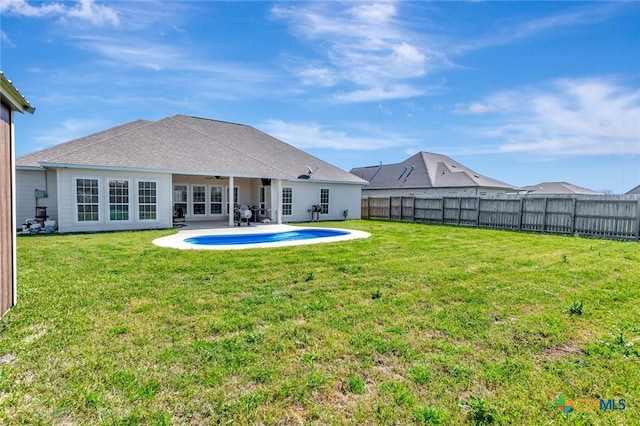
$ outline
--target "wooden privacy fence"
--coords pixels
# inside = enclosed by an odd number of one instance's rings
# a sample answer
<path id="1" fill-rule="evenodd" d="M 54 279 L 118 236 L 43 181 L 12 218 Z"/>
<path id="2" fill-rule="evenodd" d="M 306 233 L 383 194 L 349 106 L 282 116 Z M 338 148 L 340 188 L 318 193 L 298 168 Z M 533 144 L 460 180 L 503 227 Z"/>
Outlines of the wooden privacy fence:
<path id="1" fill-rule="evenodd" d="M 399 197 L 362 197 L 362 218 L 382 219 L 467 226 L 571 235 L 575 234 L 589 237 L 638 241 L 640 237 L 640 198 L 629 196 L 613 197 L 609 196 L 549 197 L 514 196 L 505 198 L 447 197 L 421 198 Z"/>

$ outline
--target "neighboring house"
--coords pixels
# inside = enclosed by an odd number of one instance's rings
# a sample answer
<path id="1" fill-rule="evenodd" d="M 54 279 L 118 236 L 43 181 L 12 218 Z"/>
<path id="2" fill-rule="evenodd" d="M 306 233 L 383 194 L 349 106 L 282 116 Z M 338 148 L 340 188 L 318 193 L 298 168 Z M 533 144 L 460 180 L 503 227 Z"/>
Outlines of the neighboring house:
<path id="1" fill-rule="evenodd" d="M 14 111 L 34 113 L 35 109 L 20 93 L 0 70 L 0 318 L 17 302 L 17 284 L 16 243 L 15 234 L 16 226 L 15 199 L 14 150 Z"/>
<path id="2" fill-rule="evenodd" d="M 73 232 L 167 228 L 172 226 L 175 212 L 180 209 L 186 222 L 204 220 L 226 220 L 232 227 L 234 205 L 250 205 L 258 209 L 260 217 L 279 223 L 310 220 L 312 206 L 320 206 L 319 220 L 333 220 L 360 217 L 361 187 L 367 182 L 250 126 L 182 115 L 178 115 L 157 121 L 139 120 L 17 158 L 18 218 L 23 221 L 43 212 L 44 206 L 49 220 L 56 220 L 59 232 Z"/>
<path id="3" fill-rule="evenodd" d="M 531 195 L 602 195 L 603 193 L 575 185 L 565 182 L 543 182 L 536 185 L 526 186 L 520 189 L 522 194 Z"/>
<path id="4" fill-rule="evenodd" d="M 444 155 L 425 152 L 421 152 L 400 163 L 353 168 L 350 172 L 370 183 L 362 189 L 363 196 L 377 196 L 381 197 L 396 196 L 413 196 L 417 197 L 440 196 L 471 196 L 498 197 L 518 191 L 514 186 L 482 175 Z"/>
<path id="5" fill-rule="evenodd" d="M 628 191 L 625 195 L 640 195 L 640 185 L 639 185 L 634 188 Z"/>

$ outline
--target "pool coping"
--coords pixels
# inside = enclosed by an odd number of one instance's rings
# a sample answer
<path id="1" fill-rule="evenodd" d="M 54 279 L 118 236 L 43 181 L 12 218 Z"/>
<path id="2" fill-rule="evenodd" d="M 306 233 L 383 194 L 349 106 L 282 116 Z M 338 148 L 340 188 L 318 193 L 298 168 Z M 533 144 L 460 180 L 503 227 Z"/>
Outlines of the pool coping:
<path id="1" fill-rule="evenodd" d="M 255 224 L 250 226 L 221 228 L 185 229 L 181 229 L 175 234 L 163 237 L 153 240 L 154 245 L 161 247 L 185 250 L 237 250 L 257 248 L 270 248 L 335 242 L 366 238 L 372 235 L 363 231 L 342 228 L 316 227 L 269 224 Z M 318 238 L 294 241 L 283 241 L 262 243 L 240 244 L 216 245 L 201 245 L 188 243 L 183 240 L 192 237 L 212 235 L 223 235 L 257 233 L 272 233 L 292 231 L 306 228 L 348 231 L 350 234 L 344 235 Z"/>

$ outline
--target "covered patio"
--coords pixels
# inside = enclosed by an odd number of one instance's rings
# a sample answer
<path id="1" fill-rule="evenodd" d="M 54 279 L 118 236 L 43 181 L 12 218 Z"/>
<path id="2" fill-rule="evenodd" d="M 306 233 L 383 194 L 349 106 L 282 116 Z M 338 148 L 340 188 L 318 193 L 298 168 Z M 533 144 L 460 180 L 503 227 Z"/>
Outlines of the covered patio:
<path id="1" fill-rule="evenodd" d="M 199 222 L 216 223 L 224 223 L 228 227 L 248 223 L 282 223 L 282 184 L 280 179 L 273 179 L 266 177 L 252 177 L 212 175 L 208 176 L 180 175 L 172 175 L 172 205 L 174 220 L 174 224 L 181 222 L 195 224 Z M 240 208 L 251 211 L 251 217 L 238 217 Z"/>

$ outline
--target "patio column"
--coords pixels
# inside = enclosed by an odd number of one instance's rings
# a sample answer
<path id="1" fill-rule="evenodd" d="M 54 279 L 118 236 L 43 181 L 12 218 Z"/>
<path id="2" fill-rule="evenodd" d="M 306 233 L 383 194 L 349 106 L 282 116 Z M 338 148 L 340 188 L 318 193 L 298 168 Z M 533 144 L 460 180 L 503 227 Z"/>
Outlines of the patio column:
<path id="1" fill-rule="evenodd" d="M 275 189 L 276 195 L 275 199 L 276 213 L 276 224 L 282 224 L 282 179 L 275 179 Z"/>
<path id="2" fill-rule="evenodd" d="M 228 209 L 229 213 L 228 220 L 228 226 L 233 228 L 234 224 L 234 178 L 233 176 L 229 176 L 228 199 Z"/>

